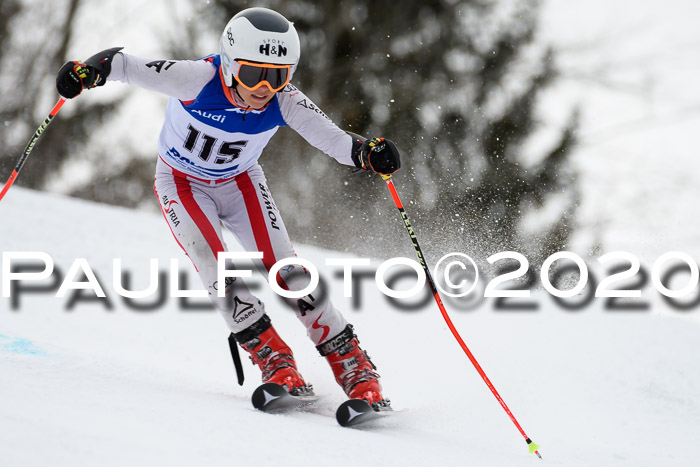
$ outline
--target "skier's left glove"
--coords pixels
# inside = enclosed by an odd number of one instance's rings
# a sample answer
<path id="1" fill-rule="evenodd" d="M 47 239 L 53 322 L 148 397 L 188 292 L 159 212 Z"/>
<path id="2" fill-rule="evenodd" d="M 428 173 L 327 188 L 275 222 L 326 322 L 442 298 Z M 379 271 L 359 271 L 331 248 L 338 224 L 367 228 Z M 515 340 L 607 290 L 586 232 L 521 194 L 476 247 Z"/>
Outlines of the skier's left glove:
<path id="1" fill-rule="evenodd" d="M 357 159 L 356 164 L 364 170 L 370 170 L 382 175 L 391 175 L 400 169 L 400 157 L 399 152 L 395 145 L 391 140 L 383 138 L 375 138 L 364 141 L 361 145 L 358 145 L 354 159 Z"/>
<path id="2" fill-rule="evenodd" d="M 64 64 L 57 74 L 56 83 L 57 90 L 61 96 L 70 99 L 75 97 L 81 93 L 83 89 L 90 89 L 95 87 L 104 85 L 111 71 L 111 63 L 115 54 L 120 51 L 123 47 L 117 47 L 102 51 L 88 58 L 84 63 L 77 61 L 71 61 Z"/>

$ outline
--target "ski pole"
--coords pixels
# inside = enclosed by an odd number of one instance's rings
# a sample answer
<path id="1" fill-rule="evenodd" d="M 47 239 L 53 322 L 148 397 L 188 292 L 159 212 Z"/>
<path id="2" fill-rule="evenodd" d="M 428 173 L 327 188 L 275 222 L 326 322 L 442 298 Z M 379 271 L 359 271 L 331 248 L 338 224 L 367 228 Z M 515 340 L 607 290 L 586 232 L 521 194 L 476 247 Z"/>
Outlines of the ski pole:
<path id="1" fill-rule="evenodd" d="M 36 144 L 39 138 L 51 122 L 53 118 L 59 111 L 65 102 L 65 98 L 61 97 L 43 122 L 36 131 L 28 143 L 23 153 L 9 178 L 0 193 L 0 202 L 14 182 L 23 166 L 26 160 Z"/>
<path id="2" fill-rule="evenodd" d="M 391 175 L 381 175 L 386 183 L 396 206 L 401 214 L 402 219 L 411 239 L 420 263 L 424 271 L 433 296 L 448 327 L 459 344 L 477 371 L 523 437 L 528 445 L 529 453 L 535 453 L 540 459 L 542 458 L 538 451 L 540 446 L 533 442 L 526 434 L 507 405 L 491 382 L 478 362 L 456 329 L 445 308 L 437 289 L 426 262 L 421 248 L 419 244 L 414 230 L 404 209 L 392 180 Z"/>

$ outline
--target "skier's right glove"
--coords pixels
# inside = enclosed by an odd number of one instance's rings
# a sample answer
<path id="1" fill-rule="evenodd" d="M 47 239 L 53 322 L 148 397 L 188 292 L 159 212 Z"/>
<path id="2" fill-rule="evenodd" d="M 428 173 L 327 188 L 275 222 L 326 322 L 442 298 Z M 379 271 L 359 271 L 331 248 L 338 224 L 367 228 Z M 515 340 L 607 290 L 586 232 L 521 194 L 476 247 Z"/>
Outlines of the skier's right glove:
<path id="1" fill-rule="evenodd" d="M 59 94 L 65 98 L 72 99 L 81 93 L 83 89 L 90 89 L 95 87 L 104 85 L 111 71 L 111 63 L 115 54 L 120 51 L 123 47 L 117 47 L 102 51 L 89 58 L 83 63 L 76 61 L 71 61 L 64 64 L 58 72 L 56 80 L 56 87 Z"/>

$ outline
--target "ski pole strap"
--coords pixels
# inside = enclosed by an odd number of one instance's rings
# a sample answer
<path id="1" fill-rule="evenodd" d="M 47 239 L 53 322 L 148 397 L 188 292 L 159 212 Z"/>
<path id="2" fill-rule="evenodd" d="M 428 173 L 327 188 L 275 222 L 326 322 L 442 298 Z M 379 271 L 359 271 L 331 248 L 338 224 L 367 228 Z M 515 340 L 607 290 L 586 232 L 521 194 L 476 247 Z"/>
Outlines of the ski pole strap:
<path id="1" fill-rule="evenodd" d="M 242 386 L 244 381 L 244 372 L 240 357 L 237 343 L 233 333 L 231 333 L 228 339 L 229 347 L 237 377 L 237 381 L 240 386 Z"/>

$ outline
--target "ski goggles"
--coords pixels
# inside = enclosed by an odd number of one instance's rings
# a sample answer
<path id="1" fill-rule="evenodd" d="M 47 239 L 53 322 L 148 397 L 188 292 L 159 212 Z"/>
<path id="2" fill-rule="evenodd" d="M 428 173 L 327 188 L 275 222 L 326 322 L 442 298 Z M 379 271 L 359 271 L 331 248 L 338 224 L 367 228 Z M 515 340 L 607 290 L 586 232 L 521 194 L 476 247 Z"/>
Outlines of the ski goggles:
<path id="1" fill-rule="evenodd" d="M 284 65 L 264 64 L 245 61 L 241 60 L 236 60 L 233 65 L 233 76 L 244 88 L 250 91 L 254 91 L 264 84 L 266 84 L 272 92 L 277 92 L 284 88 L 288 83 L 290 79 L 291 69 L 292 65 Z"/>

